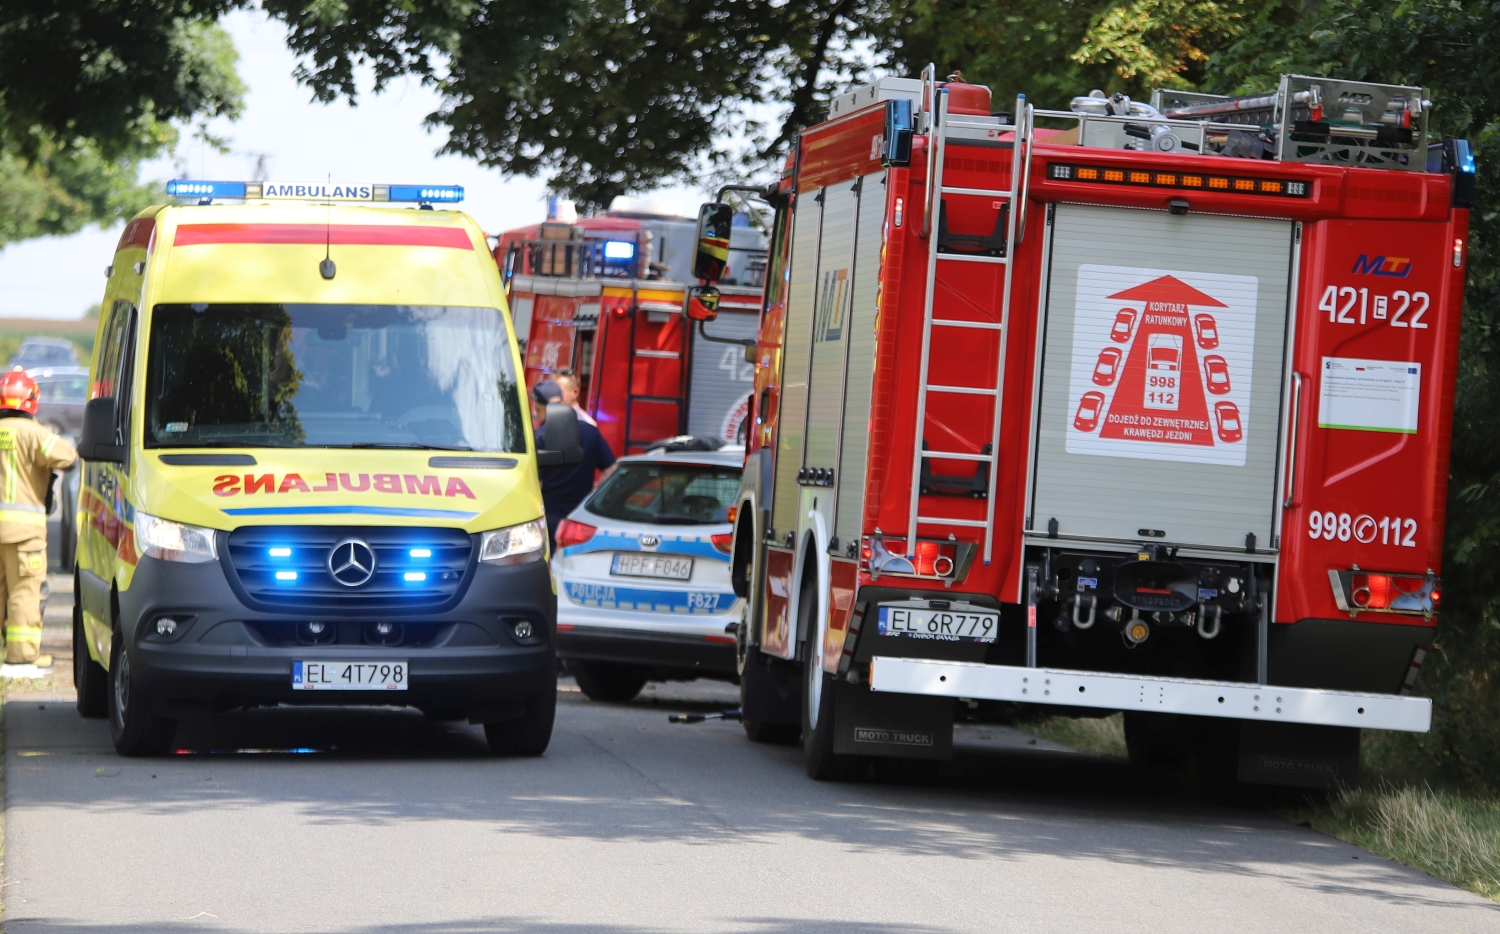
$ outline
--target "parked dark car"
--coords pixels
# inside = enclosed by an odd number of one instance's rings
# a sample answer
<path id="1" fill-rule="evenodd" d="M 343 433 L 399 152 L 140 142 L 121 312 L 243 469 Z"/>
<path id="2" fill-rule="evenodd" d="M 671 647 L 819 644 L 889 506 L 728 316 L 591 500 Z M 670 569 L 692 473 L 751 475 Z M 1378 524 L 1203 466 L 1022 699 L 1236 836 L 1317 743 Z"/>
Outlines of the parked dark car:
<path id="1" fill-rule="evenodd" d="M 86 367 L 72 366 L 28 367 L 28 374 L 37 382 L 40 393 L 37 415 L 37 420 L 76 443 L 81 435 L 84 408 L 88 397 L 89 371 Z"/>
<path id="2" fill-rule="evenodd" d="M 80 363 L 74 345 L 66 339 L 34 336 L 26 338 L 7 365 L 7 369 L 20 365 L 30 371 L 37 367 L 79 367 Z"/>

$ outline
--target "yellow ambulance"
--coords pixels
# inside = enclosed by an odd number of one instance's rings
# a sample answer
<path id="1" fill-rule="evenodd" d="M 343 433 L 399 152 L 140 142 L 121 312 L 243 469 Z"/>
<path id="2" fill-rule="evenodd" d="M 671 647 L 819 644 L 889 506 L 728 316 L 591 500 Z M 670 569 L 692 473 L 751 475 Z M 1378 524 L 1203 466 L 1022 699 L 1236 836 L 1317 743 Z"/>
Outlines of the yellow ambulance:
<path id="1" fill-rule="evenodd" d="M 124 756 L 171 751 L 177 724 L 229 710 L 277 704 L 405 705 L 437 718 L 482 723 L 492 751 L 539 756 L 549 743 L 555 706 L 555 610 L 536 451 L 518 351 L 495 263 L 474 220 L 445 206 L 463 197 L 458 186 L 245 183 L 189 180 L 168 183 L 176 204 L 148 209 L 127 225 L 110 268 L 95 346 L 80 452 L 86 462 L 80 493 L 74 627 L 75 674 L 81 715 L 108 718 L 115 747 Z M 571 409 L 553 407 L 543 463 L 566 463 L 578 456 Z"/>

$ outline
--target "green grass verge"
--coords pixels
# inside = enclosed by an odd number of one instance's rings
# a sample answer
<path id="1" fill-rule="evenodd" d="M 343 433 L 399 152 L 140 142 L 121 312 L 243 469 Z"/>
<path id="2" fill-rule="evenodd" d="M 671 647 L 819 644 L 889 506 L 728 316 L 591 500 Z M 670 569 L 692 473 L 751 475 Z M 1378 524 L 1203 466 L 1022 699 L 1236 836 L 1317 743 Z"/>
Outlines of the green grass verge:
<path id="1" fill-rule="evenodd" d="M 1427 785 L 1398 785 L 1380 779 L 1367 787 L 1341 792 L 1324 804 L 1297 809 L 1285 814 L 1318 830 L 1423 871 L 1459 887 L 1500 902 L 1500 800 L 1434 789 Z"/>
<path id="2" fill-rule="evenodd" d="M 1122 713 L 1103 718 L 1085 718 L 1051 717 L 1032 723 L 1021 724 L 1020 728 L 1033 735 L 1089 754 L 1107 758 L 1127 759 Z"/>

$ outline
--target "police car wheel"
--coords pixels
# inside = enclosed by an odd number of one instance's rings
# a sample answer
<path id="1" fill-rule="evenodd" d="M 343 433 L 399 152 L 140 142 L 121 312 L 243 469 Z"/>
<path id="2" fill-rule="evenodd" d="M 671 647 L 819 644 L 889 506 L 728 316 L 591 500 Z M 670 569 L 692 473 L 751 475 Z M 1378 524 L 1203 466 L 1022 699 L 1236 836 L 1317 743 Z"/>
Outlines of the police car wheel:
<path id="1" fill-rule="evenodd" d="M 108 714 L 112 741 L 119 755 L 130 757 L 163 755 L 170 752 L 176 729 L 176 722 L 154 714 L 150 698 L 145 697 L 134 684 L 130 674 L 129 656 L 123 649 L 123 635 L 117 627 L 112 638 L 109 688 L 107 692 Z"/>
<path id="2" fill-rule="evenodd" d="M 648 680 L 644 672 L 630 666 L 600 662 L 570 661 L 568 667 L 582 692 L 591 700 L 605 702 L 627 702 L 633 699 L 641 692 Z"/>
<path id="3" fill-rule="evenodd" d="M 104 718 L 107 714 L 107 693 L 110 688 L 109 677 L 104 668 L 92 659 L 84 632 L 81 606 L 76 601 L 73 610 L 73 672 L 77 695 L 77 711 L 83 717 L 93 719 Z"/>
<path id="4" fill-rule="evenodd" d="M 549 745 L 555 717 L 556 701 L 555 687 L 528 703 L 525 715 L 517 719 L 485 724 L 484 730 L 491 753 L 498 756 L 527 757 L 541 756 Z"/>

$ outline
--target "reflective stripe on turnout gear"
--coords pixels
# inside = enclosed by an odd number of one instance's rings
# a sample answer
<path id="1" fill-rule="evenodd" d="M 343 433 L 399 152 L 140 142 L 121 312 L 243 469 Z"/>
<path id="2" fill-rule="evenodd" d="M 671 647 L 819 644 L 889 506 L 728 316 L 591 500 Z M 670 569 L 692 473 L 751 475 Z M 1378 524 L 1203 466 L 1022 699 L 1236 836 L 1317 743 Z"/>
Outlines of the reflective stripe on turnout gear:
<path id="1" fill-rule="evenodd" d="M 39 644 L 42 636 L 42 626 L 14 625 L 5 625 L 5 637 L 7 642 L 21 642 Z"/>

